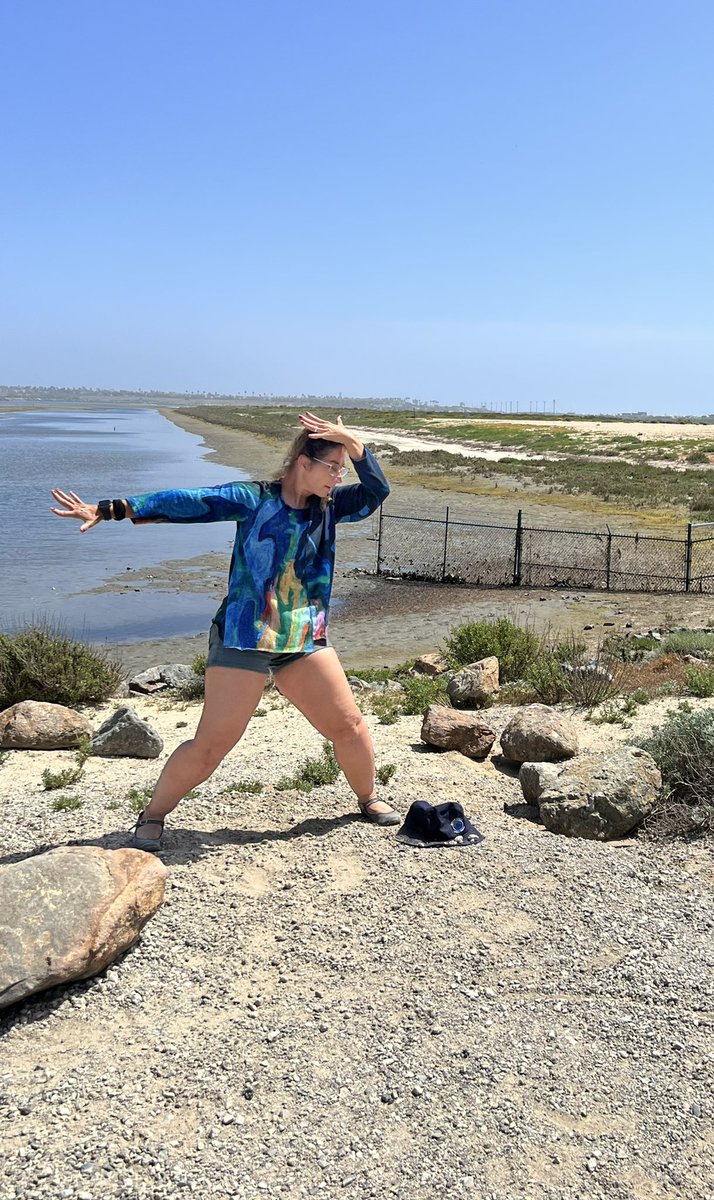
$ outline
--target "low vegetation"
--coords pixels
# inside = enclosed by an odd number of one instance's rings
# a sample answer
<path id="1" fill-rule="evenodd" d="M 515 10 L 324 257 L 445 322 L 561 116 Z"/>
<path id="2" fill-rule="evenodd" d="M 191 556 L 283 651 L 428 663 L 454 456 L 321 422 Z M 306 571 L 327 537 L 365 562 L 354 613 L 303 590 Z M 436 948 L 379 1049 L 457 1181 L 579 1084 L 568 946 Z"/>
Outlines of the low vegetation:
<path id="1" fill-rule="evenodd" d="M 42 701 L 72 706 L 105 701 L 116 691 L 122 679 L 122 667 L 102 650 L 72 637 L 59 626 L 44 621 L 25 626 L 12 634 L 0 632 L 0 710 L 25 700 Z"/>
<path id="2" fill-rule="evenodd" d="M 500 678 L 503 683 L 525 678 L 529 669 L 535 664 L 541 652 L 541 638 L 530 628 L 518 625 L 508 618 L 504 617 L 499 619 L 468 622 L 454 627 L 445 638 L 445 652 L 450 666 L 456 668 L 493 655 L 499 659 Z"/>
<path id="3" fill-rule="evenodd" d="M 275 784 L 277 791 L 294 790 L 304 792 L 311 792 L 314 788 L 334 783 L 339 776 L 340 768 L 334 756 L 333 746 L 330 742 L 324 741 L 322 755 L 318 758 L 310 758 L 305 761 L 292 776 L 283 777 Z"/>
<path id="4" fill-rule="evenodd" d="M 699 836 L 714 833 L 714 709 L 694 713 L 680 712 L 672 715 L 664 725 L 654 730 L 650 737 L 640 740 L 639 745 L 652 755 L 662 774 L 663 788 L 661 798 L 646 823 L 646 831 L 657 837 Z"/>
<path id="5" fill-rule="evenodd" d="M 74 755 L 74 765 L 55 771 L 48 768 L 44 769 L 42 773 L 43 786 L 45 790 L 50 791 L 72 786 L 82 778 L 85 764 L 92 752 L 89 738 L 84 738 Z"/>

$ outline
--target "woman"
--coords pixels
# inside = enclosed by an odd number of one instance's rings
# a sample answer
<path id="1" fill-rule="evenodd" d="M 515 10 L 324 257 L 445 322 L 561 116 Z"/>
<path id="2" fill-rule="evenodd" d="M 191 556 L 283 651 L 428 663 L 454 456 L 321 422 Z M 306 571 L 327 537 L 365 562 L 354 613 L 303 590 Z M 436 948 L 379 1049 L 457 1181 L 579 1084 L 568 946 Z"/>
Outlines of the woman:
<path id="1" fill-rule="evenodd" d="M 374 755 L 370 735 L 334 650 L 327 646 L 327 622 L 334 567 L 335 524 L 369 517 L 389 493 L 389 485 L 371 452 L 338 419 L 334 424 L 307 412 L 299 417 L 303 429 L 293 441 L 280 472 L 271 483 L 231 483 L 212 488 L 167 491 L 86 505 L 76 494 L 53 489 L 56 516 L 79 519 L 84 533 L 104 520 L 129 518 L 136 523 L 235 521 L 237 526 L 227 592 L 210 630 L 203 711 L 194 737 L 180 745 L 166 762 L 147 807 L 139 814 L 131 845 L 154 853 L 161 849 L 165 818 L 191 789 L 206 780 L 241 737 L 260 700 L 270 670 L 279 689 L 334 746 L 336 758 L 356 796 L 361 815 L 379 826 L 400 824 L 402 817 L 375 793 Z M 344 464 L 349 456 L 360 482 L 332 490 L 349 471 Z"/>

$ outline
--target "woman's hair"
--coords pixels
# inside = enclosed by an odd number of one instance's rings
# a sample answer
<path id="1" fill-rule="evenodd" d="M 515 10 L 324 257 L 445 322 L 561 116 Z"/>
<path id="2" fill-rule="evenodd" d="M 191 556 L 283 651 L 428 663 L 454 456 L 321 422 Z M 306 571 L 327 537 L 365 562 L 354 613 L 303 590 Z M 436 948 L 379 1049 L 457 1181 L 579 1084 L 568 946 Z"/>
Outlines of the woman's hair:
<path id="1" fill-rule="evenodd" d="M 321 458 L 332 449 L 344 449 L 341 443 L 323 439 L 311 439 L 307 430 L 301 430 L 296 436 L 288 448 L 282 464 L 273 477 L 274 481 L 282 481 L 295 464 L 302 453 L 311 459 Z M 331 497 L 321 499 L 321 507 L 323 511 L 331 501 Z"/>
<path id="2" fill-rule="evenodd" d="M 311 459 L 320 458 L 327 452 L 333 449 L 343 449 L 342 444 L 324 439 L 311 439 L 307 430 L 302 430 L 296 436 L 287 451 L 281 466 L 273 477 L 275 481 L 282 480 L 295 464 L 302 453 Z"/>

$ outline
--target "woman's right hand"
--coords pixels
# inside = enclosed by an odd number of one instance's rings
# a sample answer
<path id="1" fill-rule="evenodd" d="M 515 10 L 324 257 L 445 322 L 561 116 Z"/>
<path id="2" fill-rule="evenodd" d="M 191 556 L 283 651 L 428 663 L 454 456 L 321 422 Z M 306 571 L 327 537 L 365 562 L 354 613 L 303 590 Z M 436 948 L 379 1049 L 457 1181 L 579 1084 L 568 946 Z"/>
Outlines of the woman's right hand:
<path id="1" fill-rule="evenodd" d="M 73 492 L 65 493 L 60 488 L 56 488 L 51 491 L 53 497 L 61 507 L 52 507 L 51 511 L 57 516 L 77 519 L 83 522 L 80 528 L 80 532 L 86 532 L 102 521 L 97 505 L 85 503 Z"/>

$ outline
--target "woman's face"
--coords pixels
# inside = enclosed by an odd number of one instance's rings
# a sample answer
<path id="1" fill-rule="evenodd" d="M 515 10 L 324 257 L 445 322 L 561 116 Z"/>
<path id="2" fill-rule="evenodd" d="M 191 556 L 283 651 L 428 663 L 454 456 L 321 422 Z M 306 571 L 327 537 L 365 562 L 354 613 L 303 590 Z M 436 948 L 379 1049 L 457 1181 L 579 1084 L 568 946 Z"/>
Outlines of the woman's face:
<path id="1" fill-rule="evenodd" d="M 343 447 L 326 447 L 323 452 L 318 451 L 317 457 L 311 458 L 306 455 L 301 456 L 301 460 L 305 462 L 309 480 L 309 487 L 314 494 L 324 498 L 342 480 L 347 456 L 346 451 Z"/>

